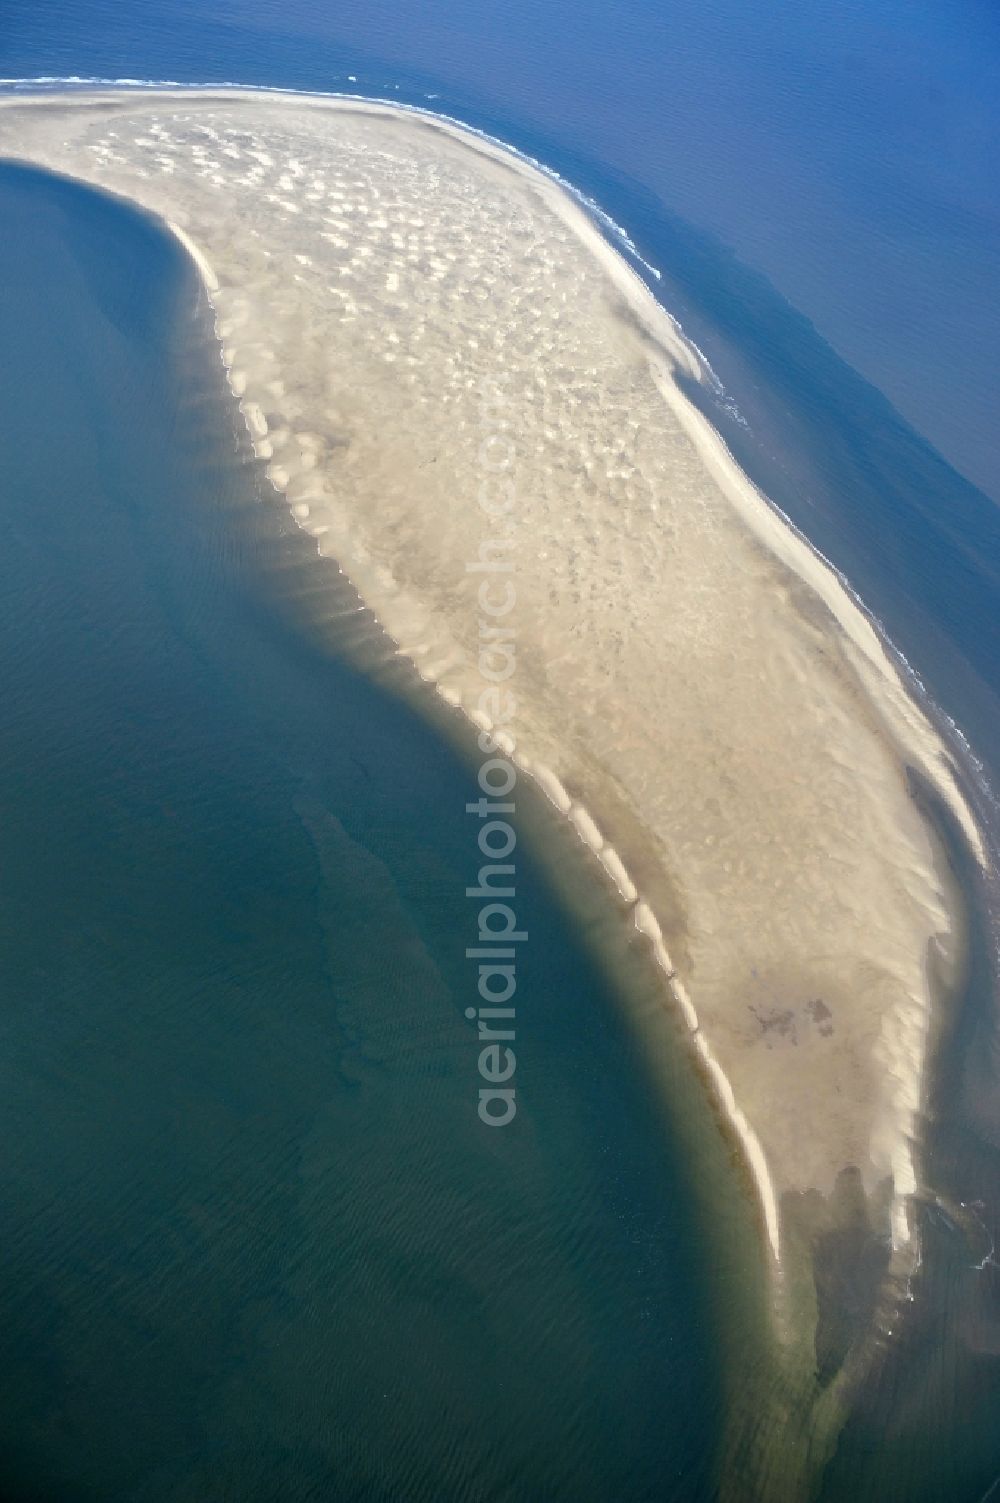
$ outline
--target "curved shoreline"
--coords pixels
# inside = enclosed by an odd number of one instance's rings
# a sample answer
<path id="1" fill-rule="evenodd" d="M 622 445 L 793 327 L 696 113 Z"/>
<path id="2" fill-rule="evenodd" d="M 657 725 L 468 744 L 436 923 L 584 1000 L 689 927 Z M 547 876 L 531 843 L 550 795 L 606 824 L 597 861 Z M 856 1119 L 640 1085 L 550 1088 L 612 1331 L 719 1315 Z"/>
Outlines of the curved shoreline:
<path id="1" fill-rule="evenodd" d="M 981 866 L 987 858 L 974 818 L 953 783 L 947 753 L 907 693 L 874 625 L 828 562 L 819 557 L 739 469 L 721 437 L 674 383 L 671 372 L 678 367 L 697 379 L 704 377 L 702 364 L 676 323 L 596 227 L 587 205 L 571 195 L 570 186 L 501 143 L 419 107 L 289 91 L 183 87 L 175 93 L 182 102 L 194 91 L 201 100 L 247 98 L 255 102 L 274 97 L 375 115 L 402 115 L 453 138 L 506 168 L 541 180 L 530 184 L 603 267 L 640 322 L 652 346 L 646 353 L 660 394 L 690 438 L 705 465 L 753 535 L 824 603 L 844 634 L 853 666 L 899 755 L 916 762 L 951 809 Z M 554 768 L 512 748 L 513 759 L 571 824 L 632 913 L 636 929 L 645 936 L 753 1178 L 769 1245 L 776 1262 L 780 1261 L 780 1225 L 777 1194 L 760 1140 L 739 1105 L 731 1084 L 704 1036 L 696 1009 L 672 959 L 656 915 L 615 847 L 608 844 L 586 805 L 570 795 Z M 247 397 L 245 379 L 228 353 L 215 296 L 221 284 L 206 253 L 179 223 L 160 215 L 194 263 L 212 301 L 223 362 L 256 452 L 262 460 L 270 460 L 267 424 L 258 406 Z M 905 1206 L 917 1183 L 909 1142 L 919 1109 L 920 1073 L 924 1049 L 920 1047 L 906 1089 L 896 1103 L 898 1135 L 893 1163 L 896 1204 L 893 1217 L 893 1241 L 901 1248 L 909 1238 Z M 436 690 L 478 726 L 469 707 L 450 685 L 437 681 Z M 358 584 L 360 594 L 401 655 L 409 656 L 384 623 L 378 605 Z M 171 98 L 172 89 L 130 88 L 126 97 Z M 48 94 L 36 99 L 43 106 L 92 96 Z M 294 519 L 307 533 L 315 530 L 288 500 Z M 32 107 L 30 96 L 18 95 L 0 102 Z M 280 465 L 270 466 L 270 480 L 282 492 Z M 140 198 L 132 199 L 142 208 L 153 213 Z"/>

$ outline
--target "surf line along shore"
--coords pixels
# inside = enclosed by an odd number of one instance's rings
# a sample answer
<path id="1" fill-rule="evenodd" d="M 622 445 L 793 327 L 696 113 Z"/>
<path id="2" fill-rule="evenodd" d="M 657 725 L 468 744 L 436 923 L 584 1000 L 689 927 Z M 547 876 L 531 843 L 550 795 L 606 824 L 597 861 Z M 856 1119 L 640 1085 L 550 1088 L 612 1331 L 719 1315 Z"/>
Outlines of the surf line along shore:
<path id="1" fill-rule="evenodd" d="M 0 152 L 131 198 L 182 235 L 211 297 L 226 366 L 260 460 L 295 519 L 348 576 L 398 649 L 437 692 L 485 730 L 479 699 L 476 582 L 463 565 L 480 554 L 487 522 L 469 495 L 478 442 L 481 381 L 502 368 L 518 447 L 517 737 L 508 754 L 520 774 L 529 774 L 593 853 L 660 967 L 668 1002 L 750 1168 L 770 1251 L 778 1263 L 788 1208 L 813 1191 L 831 1203 L 841 1173 L 856 1170 L 900 1264 L 914 1257 L 910 1201 L 915 1190 L 924 1066 L 944 1000 L 961 972 L 962 903 L 935 831 L 910 794 L 909 767 L 935 789 L 980 863 L 987 855 L 946 747 L 866 615 L 841 581 L 758 493 L 677 381 L 704 373 L 675 324 L 568 191 L 499 144 L 437 117 L 377 103 L 248 91 L 166 90 L 8 98 L 0 104 Z"/>

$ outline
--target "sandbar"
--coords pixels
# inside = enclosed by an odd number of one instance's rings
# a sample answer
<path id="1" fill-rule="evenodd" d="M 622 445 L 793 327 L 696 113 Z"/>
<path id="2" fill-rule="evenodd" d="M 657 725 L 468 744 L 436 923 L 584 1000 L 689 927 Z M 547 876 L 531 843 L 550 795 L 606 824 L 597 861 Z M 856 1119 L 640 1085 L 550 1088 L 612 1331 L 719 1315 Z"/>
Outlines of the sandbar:
<path id="1" fill-rule="evenodd" d="M 884 1234 L 901 1257 L 911 1244 L 924 1069 L 945 993 L 961 970 L 962 910 L 937 834 L 911 790 L 914 770 L 949 810 L 980 861 L 987 859 L 950 752 L 870 620 L 840 579 L 754 488 L 677 378 L 702 379 L 698 354 L 578 201 L 529 163 L 453 123 L 387 105 L 252 91 L 166 90 L 6 99 L 0 105 L 0 152 L 125 196 L 162 219 L 190 253 L 213 305 L 223 358 L 258 457 L 296 520 L 348 576 L 400 655 L 476 728 L 489 728 L 578 833 L 581 849 L 662 971 L 663 998 L 746 1158 L 772 1257 L 780 1267 L 786 1197 L 832 1192 L 846 1168 L 887 1206 Z M 516 714 L 501 728 L 483 674 L 484 629 L 502 622 L 516 648 Z"/>

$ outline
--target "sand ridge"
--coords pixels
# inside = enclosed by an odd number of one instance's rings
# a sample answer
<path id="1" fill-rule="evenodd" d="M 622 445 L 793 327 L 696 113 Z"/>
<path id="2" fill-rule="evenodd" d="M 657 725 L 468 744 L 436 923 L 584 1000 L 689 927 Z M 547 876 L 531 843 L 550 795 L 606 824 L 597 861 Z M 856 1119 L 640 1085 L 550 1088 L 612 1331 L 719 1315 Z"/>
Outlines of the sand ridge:
<path id="1" fill-rule="evenodd" d="M 681 1020 L 748 1157 L 772 1251 L 780 1253 L 781 1195 L 814 1188 L 829 1194 L 841 1169 L 856 1164 L 868 1189 L 893 1181 L 892 1239 L 902 1248 L 909 1237 L 907 1198 L 916 1189 L 922 1067 L 936 1017 L 929 954 L 945 974 L 957 961 L 960 909 L 935 837 L 911 797 L 905 767 L 917 767 L 948 803 L 981 860 L 983 849 L 945 748 L 842 582 L 761 498 L 675 379 L 702 369 L 673 322 L 571 197 L 499 147 L 449 124 L 387 106 L 246 92 L 160 91 L 2 102 L 0 150 L 128 196 L 166 221 L 193 257 L 213 301 L 225 363 L 260 458 L 297 521 L 343 569 L 421 676 L 481 725 L 476 561 L 497 531 L 475 501 L 482 478 L 480 406 L 483 384 L 503 379 L 515 494 L 508 529 L 517 595 L 516 756 L 594 854 L 657 958 Z"/>

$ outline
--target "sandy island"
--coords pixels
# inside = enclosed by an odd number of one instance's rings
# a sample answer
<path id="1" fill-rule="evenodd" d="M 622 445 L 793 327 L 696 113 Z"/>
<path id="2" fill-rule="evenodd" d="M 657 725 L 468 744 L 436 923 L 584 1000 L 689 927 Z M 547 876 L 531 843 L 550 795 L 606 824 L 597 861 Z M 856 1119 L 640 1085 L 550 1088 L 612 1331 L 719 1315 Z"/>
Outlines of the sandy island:
<path id="1" fill-rule="evenodd" d="M 439 692 L 497 738 L 573 823 L 663 969 L 663 991 L 746 1154 L 773 1258 L 781 1260 L 786 1196 L 833 1193 L 842 1170 L 857 1169 L 900 1256 L 910 1241 L 923 1066 L 940 1005 L 960 966 L 962 909 L 937 837 L 912 796 L 907 769 L 917 769 L 952 811 L 979 857 L 983 854 L 945 745 L 902 683 L 872 626 L 839 581 L 756 492 L 674 378 L 702 375 L 695 353 L 574 198 L 531 166 L 459 127 L 388 106 L 248 92 L 169 91 L 6 99 L 0 105 L 0 151 L 129 197 L 168 222 L 195 260 L 214 305 L 225 363 L 258 455 L 298 522 L 343 569 L 402 653 Z M 496 641 L 516 640 L 515 704 L 483 695 L 482 634 L 502 621 Z"/>

